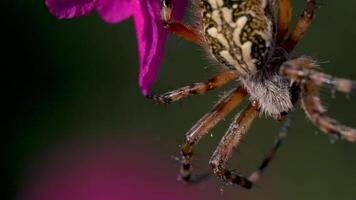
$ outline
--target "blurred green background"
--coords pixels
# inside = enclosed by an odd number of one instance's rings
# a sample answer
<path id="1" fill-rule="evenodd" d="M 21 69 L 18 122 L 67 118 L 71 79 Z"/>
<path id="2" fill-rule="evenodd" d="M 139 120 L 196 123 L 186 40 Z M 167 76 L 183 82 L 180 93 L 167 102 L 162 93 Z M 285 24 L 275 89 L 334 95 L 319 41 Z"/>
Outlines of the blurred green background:
<path id="1" fill-rule="evenodd" d="M 6 142 L 5 151 L 10 172 L 7 191 L 10 198 L 16 198 L 28 182 L 27 178 L 38 161 L 41 154 L 48 151 L 54 145 L 58 146 L 74 139 L 101 138 L 109 138 L 113 135 L 122 142 L 146 144 L 154 149 L 172 171 L 179 170 L 169 156 L 178 154 L 178 146 L 184 138 L 184 134 L 202 115 L 206 113 L 222 93 L 233 85 L 206 95 L 194 97 L 166 106 L 153 104 L 142 96 L 138 87 L 138 63 L 135 33 L 132 19 L 116 25 L 105 24 L 96 14 L 73 20 L 59 21 L 50 14 L 42 1 L 34 0 L 18 0 L 5 7 L 3 20 L 9 37 L 3 38 L 6 48 L 4 55 L 10 62 L 3 67 L 10 69 L 10 97 L 17 105 L 10 108 L 11 128 L 10 142 Z M 333 142 L 309 122 L 299 108 L 295 113 L 292 127 L 283 147 L 257 187 L 251 191 L 246 191 L 236 187 L 226 187 L 222 195 L 219 189 L 222 185 L 213 178 L 209 180 L 212 188 L 200 191 L 213 199 L 298 199 L 351 200 L 356 198 L 356 145 L 343 141 Z M 356 39 L 356 2 L 350 0 L 346 3 L 330 0 L 322 0 L 313 25 L 295 51 L 295 55 L 309 55 L 319 60 L 325 72 L 339 76 L 356 79 L 355 49 Z M 165 57 L 153 91 L 162 92 L 195 82 L 206 80 L 218 71 L 201 48 L 175 37 L 170 37 L 165 52 Z M 263 117 L 253 125 L 249 135 L 230 163 L 233 168 L 237 168 L 245 174 L 254 170 L 270 147 L 281 125 L 282 124 Z M 349 125 L 356 126 L 356 97 L 337 93 L 335 99 L 327 89 L 322 89 L 322 97 L 332 116 Z M 212 131 L 212 137 L 207 137 L 195 149 L 195 168 L 202 171 L 209 169 L 208 160 L 231 120 L 232 115 Z M 294 1 L 294 17 L 299 13 L 306 1 Z M 171 181 L 176 181 L 176 173 L 172 172 Z M 136 149 L 125 148 L 128 154 Z M 143 171 L 146 163 L 142 163 Z"/>

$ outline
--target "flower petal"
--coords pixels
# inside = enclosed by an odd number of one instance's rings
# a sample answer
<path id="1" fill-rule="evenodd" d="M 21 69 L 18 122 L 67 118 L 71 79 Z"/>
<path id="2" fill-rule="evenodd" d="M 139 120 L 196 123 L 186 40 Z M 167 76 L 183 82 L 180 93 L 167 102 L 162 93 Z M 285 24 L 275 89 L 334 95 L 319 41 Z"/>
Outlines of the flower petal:
<path id="1" fill-rule="evenodd" d="M 132 6 L 133 0 L 98 0 L 98 2 L 96 8 L 98 12 L 105 22 L 110 23 L 117 23 L 122 21 L 128 18 L 133 13 Z"/>
<path id="2" fill-rule="evenodd" d="M 66 19 L 78 17 L 90 14 L 90 13 L 95 7 L 96 1 L 98 0 L 46 0 L 45 2 L 50 12 L 55 16 L 60 19 Z"/>
<path id="3" fill-rule="evenodd" d="M 137 36 L 139 52 L 139 62 L 140 66 L 139 81 L 139 85 L 141 89 L 143 94 L 146 95 L 150 93 L 150 89 L 156 79 L 163 55 L 164 47 L 165 41 L 166 43 L 167 34 L 162 25 L 160 14 L 160 1 L 156 0 L 134 0 L 133 8 L 134 12 L 134 17 Z M 185 8 L 187 4 L 187 0 L 173 0 L 172 2 L 174 7 L 173 12 L 173 17 L 178 20 L 183 16 Z"/>

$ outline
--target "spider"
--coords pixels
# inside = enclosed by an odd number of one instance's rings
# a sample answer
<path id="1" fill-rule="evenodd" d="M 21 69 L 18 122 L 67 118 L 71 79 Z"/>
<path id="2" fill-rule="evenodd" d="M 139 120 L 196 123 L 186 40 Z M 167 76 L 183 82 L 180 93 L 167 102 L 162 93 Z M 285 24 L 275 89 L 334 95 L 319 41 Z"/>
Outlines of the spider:
<path id="1" fill-rule="evenodd" d="M 194 6 L 199 13 L 197 26 L 193 28 L 171 18 L 171 13 L 173 8 L 170 0 L 161 0 L 161 14 L 164 27 L 170 32 L 199 45 L 208 50 L 209 54 L 223 66 L 224 70 L 206 82 L 196 83 L 161 95 L 151 94 L 146 97 L 160 103 L 170 103 L 195 94 L 200 95 L 224 85 L 233 80 L 237 80 L 241 83 L 223 96 L 208 114 L 203 116 L 186 134 L 185 141 L 181 146 L 180 171 L 181 180 L 194 181 L 195 176 L 192 175 L 192 148 L 218 123 L 241 103 L 243 99 L 249 96 L 249 104 L 243 111 L 237 114 L 227 132 L 223 137 L 209 162 L 215 175 L 225 183 L 238 185 L 249 190 L 257 182 L 277 151 L 286 135 L 289 124 L 288 115 L 300 101 L 307 116 L 313 124 L 324 132 L 338 138 L 352 142 L 356 142 L 356 130 L 343 125 L 327 116 L 319 98 L 318 89 L 322 86 L 327 86 L 334 90 L 345 93 L 356 92 L 356 82 L 349 80 L 330 76 L 319 71 L 317 62 L 308 56 L 292 57 L 292 51 L 310 26 L 317 6 L 316 0 L 307 0 L 305 9 L 300 16 L 293 30 L 288 31 L 292 16 L 291 0 L 193 0 Z M 255 172 L 246 177 L 227 169 L 226 163 L 245 135 L 254 120 L 263 114 L 275 120 L 284 120 L 288 119 L 278 136 L 271 151 Z"/>

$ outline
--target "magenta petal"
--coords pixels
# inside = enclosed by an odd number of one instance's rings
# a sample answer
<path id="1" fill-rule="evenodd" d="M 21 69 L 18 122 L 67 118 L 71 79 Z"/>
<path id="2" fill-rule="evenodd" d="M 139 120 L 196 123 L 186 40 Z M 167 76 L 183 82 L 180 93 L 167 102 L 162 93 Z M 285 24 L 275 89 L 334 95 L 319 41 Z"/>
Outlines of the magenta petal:
<path id="1" fill-rule="evenodd" d="M 159 1 L 155 0 L 134 0 L 135 11 L 134 16 L 136 30 L 138 43 L 139 53 L 140 74 L 139 75 L 139 85 L 144 95 L 149 94 L 151 86 L 155 80 L 158 72 L 159 65 L 161 62 L 163 54 L 163 48 L 167 35 L 165 31 L 161 25 L 159 11 L 160 7 L 159 5 Z"/>
<path id="2" fill-rule="evenodd" d="M 160 1 L 156 0 L 134 0 L 134 17 L 138 43 L 139 53 L 139 62 L 140 66 L 139 81 L 139 85 L 141 89 L 143 94 L 146 95 L 150 93 L 150 89 L 156 79 L 163 55 L 165 41 L 166 43 L 167 33 L 164 29 L 160 17 Z M 174 10 L 173 15 L 175 19 L 180 19 L 183 15 L 187 2 L 187 0 L 173 0 Z"/>
<path id="3" fill-rule="evenodd" d="M 66 19 L 78 17 L 90 14 L 91 11 L 95 8 L 95 4 L 97 0 L 46 0 L 45 2 L 50 12 L 55 16 L 60 19 Z"/>
<path id="4" fill-rule="evenodd" d="M 133 13 L 132 9 L 132 5 L 134 0 L 98 0 L 98 4 L 97 2 L 96 8 L 98 12 L 105 22 L 110 23 L 117 23 L 122 21 L 128 18 Z"/>

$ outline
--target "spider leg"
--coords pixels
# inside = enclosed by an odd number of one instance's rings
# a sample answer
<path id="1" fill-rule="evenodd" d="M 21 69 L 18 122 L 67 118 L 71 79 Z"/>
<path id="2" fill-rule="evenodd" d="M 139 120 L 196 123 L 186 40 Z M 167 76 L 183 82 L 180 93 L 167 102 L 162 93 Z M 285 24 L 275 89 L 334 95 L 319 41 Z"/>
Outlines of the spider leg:
<path id="1" fill-rule="evenodd" d="M 247 94 L 247 91 L 241 86 L 237 87 L 239 88 L 234 89 L 229 92 L 214 106 L 210 112 L 205 115 L 186 133 L 185 141 L 181 147 L 181 155 L 182 157 L 180 161 L 181 162 L 180 175 L 181 179 L 187 181 L 193 181 L 192 174 L 192 156 L 193 152 L 192 151 L 193 145 L 197 143 L 219 122 L 238 105 L 239 105 Z"/>
<path id="2" fill-rule="evenodd" d="M 283 63 L 280 69 L 280 73 L 284 76 L 290 79 L 290 80 L 301 84 L 301 100 L 303 108 L 306 113 L 308 117 L 313 123 L 316 126 L 324 132 L 335 136 L 338 138 L 345 139 L 351 142 L 356 142 L 356 130 L 352 128 L 343 125 L 331 118 L 326 115 L 326 111 L 322 105 L 319 97 L 318 90 L 319 87 L 326 84 L 327 85 L 338 91 L 348 93 L 356 91 L 356 82 L 344 79 L 338 78 L 334 78 L 330 76 L 317 71 L 315 71 L 316 64 L 314 60 L 309 58 L 301 57 Z"/>
<path id="3" fill-rule="evenodd" d="M 312 81 L 315 85 L 319 87 L 324 85 L 329 87 L 334 90 L 341 92 L 346 93 L 356 92 L 356 81 L 349 80 L 347 79 L 334 77 L 315 70 L 318 65 L 315 61 L 309 58 L 304 57 L 300 57 L 283 63 L 280 69 L 280 73 L 284 76 L 288 78 L 293 81 L 300 82 L 305 81 L 303 80 L 308 80 Z"/>
<path id="4" fill-rule="evenodd" d="M 165 29 L 170 32 L 176 35 L 194 43 L 201 45 L 203 40 L 201 36 L 198 33 L 188 26 L 181 23 L 172 19 L 172 5 L 171 0 L 161 0 L 161 18 Z"/>
<path id="5" fill-rule="evenodd" d="M 302 105 L 308 117 L 314 124 L 316 126 L 324 132 L 332 135 L 338 137 L 336 138 L 344 139 L 351 142 L 356 142 L 356 129 L 351 128 L 343 125 L 334 119 L 331 118 L 326 115 L 326 111 L 323 107 L 320 101 L 318 94 L 318 86 L 311 81 L 307 81 L 307 82 L 303 84 L 302 88 L 301 99 Z"/>
<path id="6" fill-rule="evenodd" d="M 249 105 L 243 112 L 238 114 L 229 128 L 227 132 L 220 142 L 219 145 L 215 151 L 209 162 L 213 169 L 215 175 L 223 180 L 228 182 L 232 184 L 236 184 L 248 189 L 252 187 L 253 183 L 247 178 L 232 172 L 224 167 L 227 161 L 232 155 L 234 150 L 240 143 L 243 137 L 244 137 L 255 118 L 257 118 L 260 112 L 258 102 L 254 102 L 249 104 Z"/>
<path id="7" fill-rule="evenodd" d="M 253 120 L 257 117 L 259 113 L 259 109 L 255 106 L 250 104 L 248 108 L 244 110 L 242 114 L 238 114 L 234 121 L 231 125 L 226 135 L 224 136 L 215 152 L 210 160 L 210 164 L 212 165 L 214 172 L 219 178 L 232 184 L 237 184 L 244 188 L 249 189 L 258 181 L 269 164 L 273 159 L 277 151 L 280 147 L 287 135 L 291 120 L 290 115 L 287 119 L 277 137 L 271 150 L 262 162 L 256 171 L 253 172 L 248 178 L 237 174 L 225 168 L 225 164 L 230 157 L 231 157 L 234 150 L 239 144 L 246 133 Z"/>
<path id="8" fill-rule="evenodd" d="M 279 0 L 279 16 L 278 27 L 277 40 L 278 42 L 283 41 L 288 31 L 288 28 L 290 24 L 292 17 L 292 11 L 291 0 Z"/>
<path id="9" fill-rule="evenodd" d="M 267 155 L 257 170 L 250 175 L 249 180 L 254 183 L 256 183 L 260 178 L 266 168 L 273 159 L 274 158 L 277 151 L 279 149 L 287 135 L 291 122 L 291 118 L 289 114 L 277 137 L 271 150 Z"/>
<path id="10" fill-rule="evenodd" d="M 282 46 L 289 52 L 291 52 L 299 41 L 303 36 L 310 26 L 314 15 L 314 12 L 317 6 L 317 0 L 307 0 L 307 5 L 306 7 L 299 18 L 296 25 L 294 29 L 288 37 L 285 42 L 282 43 Z"/>
<path id="11" fill-rule="evenodd" d="M 209 91 L 220 87 L 224 85 L 233 80 L 237 79 L 238 75 L 236 71 L 230 70 L 228 71 L 224 71 L 210 79 L 206 82 L 195 83 L 190 85 L 191 86 L 186 86 L 163 94 L 161 95 L 157 95 L 153 94 L 147 95 L 147 99 L 148 98 L 160 103 L 169 103 L 177 101 L 185 97 L 196 94 L 203 94 Z"/>

